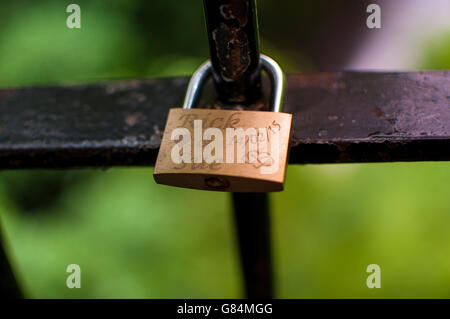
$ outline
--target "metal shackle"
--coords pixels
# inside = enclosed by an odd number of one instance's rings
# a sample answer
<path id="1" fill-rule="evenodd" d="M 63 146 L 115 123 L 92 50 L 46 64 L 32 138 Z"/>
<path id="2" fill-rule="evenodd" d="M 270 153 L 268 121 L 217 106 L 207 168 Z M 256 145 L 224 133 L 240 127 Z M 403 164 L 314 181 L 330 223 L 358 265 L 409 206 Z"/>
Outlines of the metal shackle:
<path id="1" fill-rule="evenodd" d="M 285 87 L 285 76 L 281 68 L 277 62 L 268 56 L 260 54 L 262 68 L 266 71 L 272 83 L 273 88 L 271 102 L 272 100 L 272 112 L 282 112 Z M 200 66 L 191 78 L 187 90 L 183 106 L 183 109 L 191 109 L 199 99 L 204 82 L 212 75 L 212 65 L 209 59 Z"/>

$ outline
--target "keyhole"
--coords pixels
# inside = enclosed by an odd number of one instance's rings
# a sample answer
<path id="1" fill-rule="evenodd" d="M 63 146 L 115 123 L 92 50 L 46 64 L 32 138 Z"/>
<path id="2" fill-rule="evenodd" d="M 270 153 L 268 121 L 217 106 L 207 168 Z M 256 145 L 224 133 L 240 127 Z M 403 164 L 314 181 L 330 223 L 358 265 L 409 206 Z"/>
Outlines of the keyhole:
<path id="1" fill-rule="evenodd" d="M 225 189 L 229 187 L 230 185 L 230 184 L 226 179 L 219 177 L 215 176 L 213 177 L 209 177 L 205 179 L 205 185 L 211 188 L 216 189 Z"/>

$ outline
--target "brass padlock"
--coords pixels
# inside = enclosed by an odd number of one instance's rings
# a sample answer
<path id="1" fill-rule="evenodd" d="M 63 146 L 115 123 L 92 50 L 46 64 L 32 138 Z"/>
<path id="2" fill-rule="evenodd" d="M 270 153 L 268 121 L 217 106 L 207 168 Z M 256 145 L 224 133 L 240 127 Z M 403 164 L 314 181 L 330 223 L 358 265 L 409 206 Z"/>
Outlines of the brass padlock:
<path id="1" fill-rule="evenodd" d="M 154 178 L 157 183 L 174 186 L 205 190 L 235 192 L 273 192 L 283 190 L 286 170 L 292 118 L 291 114 L 281 113 L 285 82 L 284 74 L 278 64 L 269 57 L 261 55 L 261 65 L 273 82 L 272 102 L 273 100 L 273 112 L 201 109 L 191 109 L 199 97 L 203 83 L 211 74 L 211 62 L 206 62 L 194 73 L 189 84 L 183 108 L 170 109 L 154 172 Z"/>

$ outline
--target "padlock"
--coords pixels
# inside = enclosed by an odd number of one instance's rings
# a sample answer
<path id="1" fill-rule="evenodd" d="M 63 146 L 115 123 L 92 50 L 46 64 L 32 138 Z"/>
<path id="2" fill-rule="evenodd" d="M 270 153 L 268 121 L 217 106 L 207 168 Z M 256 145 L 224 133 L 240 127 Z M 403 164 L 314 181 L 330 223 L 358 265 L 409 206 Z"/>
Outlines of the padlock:
<path id="1" fill-rule="evenodd" d="M 287 113 L 281 113 L 285 83 L 285 77 L 279 65 L 269 57 L 261 55 L 261 66 L 267 73 L 273 84 L 272 100 L 273 106 L 272 111 L 249 111 L 206 109 L 192 109 L 193 105 L 198 101 L 204 81 L 212 74 L 210 61 L 206 62 L 194 73 L 189 84 L 183 107 L 170 109 L 159 152 L 154 171 L 154 178 L 156 183 L 180 187 L 204 190 L 235 192 L 273 192 L 283 190 L 291 131 L 292 115 Z"/>

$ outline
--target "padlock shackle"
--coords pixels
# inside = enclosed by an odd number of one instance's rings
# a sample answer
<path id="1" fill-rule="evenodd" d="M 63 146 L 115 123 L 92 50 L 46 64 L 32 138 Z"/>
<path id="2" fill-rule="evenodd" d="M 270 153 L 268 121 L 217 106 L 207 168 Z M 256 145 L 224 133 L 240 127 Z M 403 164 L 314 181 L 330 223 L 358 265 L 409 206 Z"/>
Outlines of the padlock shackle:
<path id="1" fill-rule="evenodd" d="M 261 54 L 261 64 L 262 68 L 266 71 L 269 77 L 272 82 L 272 91 L 271 95 L 272 109 L 273 112 L 281 112 L 283 107 L 284 100 L 284 96 L 286 84 L 286 78 L 284 73 L 280 66 L 276 61 L 269 57 L 265 55 Z"/>
<path id="2" fill-rule="evenodd" d="M 284 73 L 278 63 L 268 56 L 261 54 L 260 56 L 262 68 L 266 71 L 272 83 L 273 88 L 271 93 L 272 109 L 273 112 L 282 112 L 285 87 L 286 82 Z M 183 109 L 191 109 L 199 100 L 204 82 L 212 75 L 212 63 L 208 60 L 199 67 L 193 75 L 190 80 L 183 105 Z"/>
<path id="3" fill-rule="evenodd" d="M 200 97 L 202 90 L 204 82 L 212 75 L 212 65 L 210 60 L 205 61 L 194 73 L 191 78 L 189 82 L 183 105 L 183 109 L 191 109 L 198 101 Z"/>

